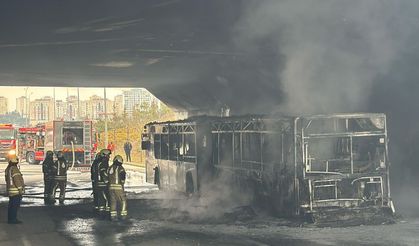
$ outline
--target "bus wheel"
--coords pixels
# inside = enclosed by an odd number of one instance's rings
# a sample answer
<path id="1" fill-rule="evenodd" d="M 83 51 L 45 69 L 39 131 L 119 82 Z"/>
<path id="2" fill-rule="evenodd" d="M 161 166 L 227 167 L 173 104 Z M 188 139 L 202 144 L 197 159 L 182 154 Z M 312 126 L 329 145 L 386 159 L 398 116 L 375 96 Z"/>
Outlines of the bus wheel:
<path id="1" fill-rule="evenodd" d="M 191 196 L 194 192 L 194 187 L 192 175 L 190 172 L 186 174 L 186 194 L 187 196 Z"/>
<path id="2" fill-rule="evenodd" d="M 26 161 L 30 164 L 37 164 L 36 160 L 35 159 L 35 153 L 33 152 L 28 152 L 26 155 Z"/>

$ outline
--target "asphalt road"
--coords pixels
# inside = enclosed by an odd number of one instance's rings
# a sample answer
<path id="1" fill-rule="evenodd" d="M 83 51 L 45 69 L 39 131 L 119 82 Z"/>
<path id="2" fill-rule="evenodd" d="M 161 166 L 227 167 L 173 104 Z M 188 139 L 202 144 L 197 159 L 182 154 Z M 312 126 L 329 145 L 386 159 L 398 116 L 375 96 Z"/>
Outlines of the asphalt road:
<path id="1" fill-rule="evenodd" d="M 21 169 L 28 184 L 27 191 L 18 217 L 25 222 L 20 225 L 6 225 L 7 198 L 0 199 L 0 245 L 298 245 L 419 245 L 419 219 L 415 218 L 399 219 L 396 224 L 386 225 L 364 226 L 329 228 L 320 228 L 307 223 L 276 218 L 266 215 L 247 206 L 239 207 L 228 206 L 217 198 L 188 198 L 181 194 L 158 191 L 155 186 L 144 183 L 144 174 L 142 169 L 129 171 L 127 188 L 129 220 L 125 221 L 113 222 L 95 216 L 92 212 L 89 173 L 74 172 L 69 174 L 69 183 L 66 204 L 62 206 L 44 206 L 40 194 L 43 190 L 42 177 L 40 173 L 40 166 L 31 166 L 22 164 Z"/>

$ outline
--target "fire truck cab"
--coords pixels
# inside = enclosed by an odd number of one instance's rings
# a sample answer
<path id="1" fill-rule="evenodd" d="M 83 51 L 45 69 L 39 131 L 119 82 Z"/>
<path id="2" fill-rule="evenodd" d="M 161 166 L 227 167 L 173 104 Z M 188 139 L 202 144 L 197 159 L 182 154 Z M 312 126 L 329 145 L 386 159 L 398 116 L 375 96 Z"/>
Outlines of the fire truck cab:
<path id="1" fill-rule="evenodd" d="M 30 164 L 38 164 L 42 161 L 44 157 L 45 139 L 45 125 L 39 125 L 36 127 L 24 127 L 18 129 L 19 139 L 19 144 L 18 149 L 20 159 L 25 159 Z"/>
<path id="2" fill-rule="evenodd" d="M 0 160 L 6 160 L 9 155 L 14 155 L 18 152 L 16 151 L 17 139 L 16 128 L 11 124 L 0 124 Z"/>

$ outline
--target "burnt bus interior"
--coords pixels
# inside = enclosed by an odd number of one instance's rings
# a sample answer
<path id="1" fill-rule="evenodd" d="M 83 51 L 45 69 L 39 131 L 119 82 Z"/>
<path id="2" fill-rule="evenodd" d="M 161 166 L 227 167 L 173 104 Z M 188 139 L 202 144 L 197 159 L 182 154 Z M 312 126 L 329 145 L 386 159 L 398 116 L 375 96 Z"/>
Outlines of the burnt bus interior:
<path id="1" fill-rule="evenodd" d="M 155 167 L 159 168 L 159 180 L 161 188 L 174 189 L 188 193 L 199 192 L 201 186 L 222 175 L 227 176 L 231 183 L 247 192 L 254 193 L 256 199 L 268 202 L 276 214 L 289 215 L 316 213 L 321 210 L 335 208 L 349 208 L 366 206 L 391 207 L 388 173 L 389 169 L 387 150 L 387 133 L 384 114 L 345 114 L 305 117 L 281 117 L 259 116 L 225 117 L 197 117 L 177 122 L 151 123 L 145 126 L 142 145 L 146 152 L 147 182 L 154 182 Z"/>
<path id="2" fill-rule="evenodd" d="M 301 207 L 311 212 L 324 208 L 337 207 L 360 207 L 369 205 L 395 208 L 392 204 L 390 196 L 388 151 L 386 123 L 385 115 L 379 114 L 360 114 L 349 117 L 345 115 L 308 117 L 300 120 L 298 124 L 299 130 L 296 137 L 300 139 L 300 150 L 296 149 L 302 159 L 305 185 L 308 190 L 302 193 Z"/>

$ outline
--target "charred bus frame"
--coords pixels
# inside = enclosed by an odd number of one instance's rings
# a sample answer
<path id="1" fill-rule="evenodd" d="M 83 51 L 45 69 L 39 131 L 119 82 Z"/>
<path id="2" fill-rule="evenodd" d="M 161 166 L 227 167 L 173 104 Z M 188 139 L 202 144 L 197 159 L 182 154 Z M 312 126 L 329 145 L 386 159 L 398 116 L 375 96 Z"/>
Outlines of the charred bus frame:
<path id="1" fill-rule="evenodd" d="M 283 215 L 313 214 L 330 209 L 347 209 L 369 207 L 393 209 L 390 192 L 387 129 L 385 114 L 358 113 L 356 114 L 337 114 L 300 117 L 252 116 L 230 117 L 213 117 L 203 116 L 180 121 L 146 124 L 143 136 L 143 149 L 147 150 L 146 158 L 147 182 L 154 182 L 155 166 L 159 169 L 159 181 L 162 189 L 173 189 L 190 193 L 199 192 L 202 186 L 222 175 L 230 176 L 234 184 L 267 199 L 276 212 Z"/>

